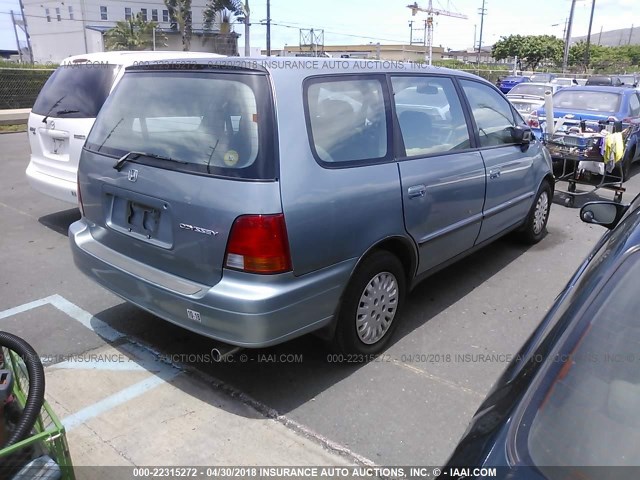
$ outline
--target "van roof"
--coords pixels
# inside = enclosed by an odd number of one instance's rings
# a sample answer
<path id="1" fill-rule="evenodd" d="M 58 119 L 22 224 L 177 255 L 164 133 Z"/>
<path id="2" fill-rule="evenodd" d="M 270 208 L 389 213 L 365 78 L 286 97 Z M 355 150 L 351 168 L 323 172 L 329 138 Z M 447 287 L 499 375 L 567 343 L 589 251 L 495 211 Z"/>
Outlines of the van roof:
<path id="1" fill-rule="evenodd" d="M 175 59 L 175 60 L 187 58 L 192 59 L 196 58 L 210 60 L 213 58 L 226 58 L 225 56 L 213 53 L 201 52 L 167 51 L 113 51 L 109 52 L 99 52 L 69 56 L 62 61 L 61 65 L 94 62 L 105 62 L 123 65 L 132 65 L 135 61 L 152 60 L 162 60 Z"/>
<path id="2" fill-rule="evenodd" d="M 195 64 L 207 66 L 218 66 L 229 69 L 264 71 L 275 77 L 303 78 L 315 75 L 367 73 L 401 73 L 405 74 L 418 73 L 428 73 L 457 76 L 477 79 L 478 76 L 459 70 L 444 67 L 430 66 L 423 63 L 388 60 L 358 59 L 344 59 L 317 57 L 234 57 L 214 58 L 208 57 L 198 58 L 194 55 L 189 59 Z M 170 64 L 148 65 L 138 65 L 133 68 L 167 69 L 171 69 Z M 184 68 L 184 65 L 176 64 L 176 68 Z"/>

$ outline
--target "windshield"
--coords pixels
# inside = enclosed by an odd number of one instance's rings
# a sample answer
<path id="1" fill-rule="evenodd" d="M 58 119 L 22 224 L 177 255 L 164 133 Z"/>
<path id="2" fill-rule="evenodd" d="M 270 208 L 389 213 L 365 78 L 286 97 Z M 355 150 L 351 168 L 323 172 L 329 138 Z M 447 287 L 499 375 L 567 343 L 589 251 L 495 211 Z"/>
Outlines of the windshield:
<path id="1" fill-rule="evenodd" d="M 144 152 L 149 157 L 154 156 L 173 160 L 172 164 L 162 167 L 197 173 L 256 179 L 269 179 L 274 177 L 273 156 L 268 154 L 273 143 L 272 128 L 269 87 L 266 77 L 262 75 L 193 71 L 139 71 L 127 72 L 103 108 L 87 140 L 86 149 L 120 158 L 130 152 Z M 145 161 L 145 156 L 135 161 Z"/>
<path id="2" fill-rule="evenodd" d="M 523 446 L 526 437 L 526 448 L 532 460 L 549 479 L 570 478 L 592 479 L 600 478 L 600 471 L 579 468 L 589 466 L 617 466 L 638 465 L 640 438 L 640 326 L 637 313 L 640 309 L 640 297 L 637 279 L 640 275 L 640 253 L 632 255 L 612 277 L 581 317 L 564 344 L 548 363 L 550 370 L 542 376 L 542 385 L 535 389 L 537 400 L 528 405 L 531 410 L 521 421 Z M 574 475 L 545 466 L 560 466 L 575 467 Z"/>
<path id="3" fill-rule="evenodd" d="M 503 81 L 510 82 L 519 82 L 523 80 L 523 77 L 515 76 L 508 76 L 503 79 Z"/>
<path id="4" fill-rule="evenodd" d="M 554 108 L 561 110 L 574 110 L 600 112 L 612 115 L 618 111 L 621 100 L 621 95 L 616 93 L 597 91 L 591 91 L 568 89 L 564 89 L 557 92 L 553 97 Z"/>
<path id="5" fill-rule="evenodd" d="M 532 95 L 540 97 L 544 97 L 545 90 L 551 90 L 551 88 L 543 85 L 532 85 L 527 83 L 523 83 L 515 86 L 509 93 L 509 95 L 515 94 L 526 95 Z"/>
<path id="6" fill-rule="evenodd" d="M 67 118 L 95 118 L 109 94 L 113 83 L 116 67 L 112 64 L 99 64 L 72 64 L 60 66 L 47 81 L 40 92 L 32 109 L 33 113 L 53 117 L 63 115 Z"/>

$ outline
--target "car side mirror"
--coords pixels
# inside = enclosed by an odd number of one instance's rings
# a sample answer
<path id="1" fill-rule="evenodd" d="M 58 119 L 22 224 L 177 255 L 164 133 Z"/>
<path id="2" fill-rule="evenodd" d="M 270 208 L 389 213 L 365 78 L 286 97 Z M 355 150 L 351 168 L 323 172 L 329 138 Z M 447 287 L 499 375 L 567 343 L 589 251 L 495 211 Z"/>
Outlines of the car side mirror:
<path id="1" fill-rule="evenodd" d="M 532 130 L 528 126 L 524 125 L 519 125 L 511 128 L 511 135 L 515 143 L 521 145 L 527 145 L 531 143 L 534 138 Z"/>
<path id="2" fill-rule="evenodd" d="M 580 217 L 583 222 L 593 224 L 600 225 L 610 229 L 614 228 L 628 209 L 630 205 L 624 205 L 616 202 L 608 201 L 597 201 L 585 204 L 580 211 Z"/>

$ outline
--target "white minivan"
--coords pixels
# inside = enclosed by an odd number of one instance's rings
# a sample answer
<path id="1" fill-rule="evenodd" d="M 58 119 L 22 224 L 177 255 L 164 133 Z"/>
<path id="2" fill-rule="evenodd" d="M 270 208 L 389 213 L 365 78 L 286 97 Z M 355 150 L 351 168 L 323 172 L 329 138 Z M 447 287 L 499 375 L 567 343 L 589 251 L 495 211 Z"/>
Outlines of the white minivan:
<path id="1" fill-rule="evenodd" d="M 111 91 L 123 76 L 125 67 L 135 65 L 161 64 L 170 60 L 172 64 L 183 62 L 187 65 L 194 59 L 224 57 L 218 54 L 197 52 L 155 51 L 120 51 L 94 53 L 67 57 L 46 82 L 33 105 L 28 121 L 28 132 L 31 154 L 26 174 L 31 187 L 42 193 L 73 204 L 77 204 L 76 180 L 78 163 L 83 145 L 99 111 Z"/>

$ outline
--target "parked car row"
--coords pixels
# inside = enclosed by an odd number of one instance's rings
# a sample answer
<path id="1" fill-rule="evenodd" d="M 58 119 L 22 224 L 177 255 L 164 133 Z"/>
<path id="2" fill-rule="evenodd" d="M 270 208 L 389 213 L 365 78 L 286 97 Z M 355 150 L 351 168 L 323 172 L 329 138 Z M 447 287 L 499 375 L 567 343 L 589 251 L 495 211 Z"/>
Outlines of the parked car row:
<path id="1" fill-rule="evenodd" d="M 518 85 L 529 82 L 550 84 L 560 88 L 575 86 L 612 86 L 637 88 L 640 83 L 640 74 L 608 75 L 597 75 L 591 76 L 585 79 L 578 78 L 560 77 L 552 73 L 538 73 L 529 77 L 521 75 L 511 75 L 498 80 L 496 84 L 503 93 L 510 93 L 511 89 Z"/>

